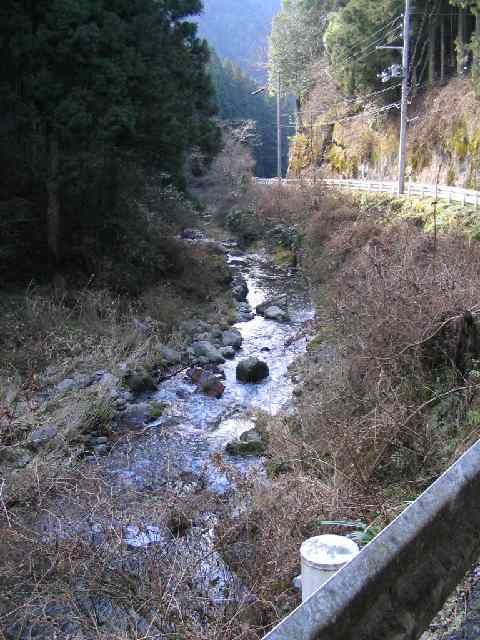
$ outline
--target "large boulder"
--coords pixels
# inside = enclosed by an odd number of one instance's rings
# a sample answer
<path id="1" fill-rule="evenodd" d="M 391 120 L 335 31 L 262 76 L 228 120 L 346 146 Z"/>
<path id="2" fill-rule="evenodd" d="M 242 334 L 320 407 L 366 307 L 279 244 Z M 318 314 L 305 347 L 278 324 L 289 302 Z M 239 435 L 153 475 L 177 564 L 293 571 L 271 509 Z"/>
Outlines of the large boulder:
<path id="1" fill-rule="evenodd" d="M 234 280 L 232 290 L 232 294 L 235 299 L 240 302 L 246 301 L 248 294 L 248 286 L 246 280 L 241 276 L 237 276 Z"/>
<path id="2" fill-rule="evenodd" d="M 227 453 L 238 456 L 257 455 L 262 455 L 266 449 L 266 443 L 264 438 L 260 432 L 255 428 L 253 428 L 245 432 L 237 439 L 228 443 L 226 446 Z"/>
<path id="3" fill-rule="evenodd" d="M 256 314 L 264 316 L 266 310 L 272 307 L 278 307 L 285 310 L 287 302 L 286 296 L 282 296 L 276 298 L 267 300 L 263 302 L 256 306 Z"/>
<path id="4" fill-rule="evenodd" d="M 45 446 L 57 436 L 57 428 L 53 425 L 49 424 L 35 429 L 31 432 L 29 444 L 32 449 L 36 450 L 44 446 Z"/>
<path id="5" fill-rule="evenodd" d="M 264 310 L 263 316 L 264 314 L 265 319 L 273 320 L 279 322 L 284 322 L 289 320 L 289 316 L 286 310 L 283 309 L 276 305 L 268 307 Z"/>
<path id="6" fill-rule="evenodd" d="M 203 340 L 192 343 L 192 347 L 194 355 L 198 358 L 205 358 L 209 362 L 217 364 L 224 363 L 225 361 L 220 351 L 210 342 L 206 340 Z"/>
<path id="7" fill-rule="evenodd" d="M 180 363 L 181 359 L 181 355 L 178 351 L 171 347 L 167 345 L 159 345 L 158 350 L 159 355 L 163 363 L 167 365 L 176 365 Z"/>
<path id="8" fill-rule="evenodd" d="M 250 357 L 239 362 L 236 369 L 236 376 L 238 381 L 249 383 L 255 383 L 261 381 L 269 376 L 269 366 L 263 361 L 254 357 Z"/>
<path id="9" fill-rule="evenodd" d="M 118 425 L 121 430 L 128 430 L 143 429 L 147 420 L 150 415 L 150 404 L 145 402 L 132 404 L 127 405 L 126 409 L 118 416 Z"/>
<path id="10" fill-rule="evenodd" d="M 243 341 L 243 337 L 238 329 L 233 328 L 229 330 L 222 333 L 222 343 L 225 348 L 229 346 L 235 349 L 240 349 Z"/>
<path id="11" fill-rule="evenodd" d="M 218 399 L 221 398 L 225 390 L 225 387 L 222 383 L 217 375 L 213 374 L 206 374 L 200 379 L 199 386 L 200 390 L 208 396 L 213 397 Z"/>
<path id="12" fill-rule="evenodd" d="M 155 391 L 157 386 L 152 376 L 146 371 L 142 369 L 137 369 L 135 370 L 126 372 L 123 378 L 123 382 L 131 392 L 138 394 Z"/>

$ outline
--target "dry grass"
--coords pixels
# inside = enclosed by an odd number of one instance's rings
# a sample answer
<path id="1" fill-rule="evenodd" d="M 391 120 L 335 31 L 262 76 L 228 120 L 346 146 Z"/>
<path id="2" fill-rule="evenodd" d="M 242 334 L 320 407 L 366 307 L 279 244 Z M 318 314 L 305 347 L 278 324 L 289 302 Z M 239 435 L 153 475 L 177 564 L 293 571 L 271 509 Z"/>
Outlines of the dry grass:
<path id="1" fill-rule="evenodd" d="M 248 617 L 246 595 L 239 592 L 234 579 L 225 573 L 225 592 L 230 594 L 224 602 L 213 602 L 211 593 L 214 583 L 205 578 L 204 566 L 215 553 L 198 526 L 214 508 L 217 498 L 200 488 L 180 498 L 171 487 L 154 491 L 147 497 L 134 491 L 113 489 L 103 473 L 93 465 L 80 465 L 62 474 L 55 473 L 49 466 L 37 466 L 30 470 L 33 482 L 25 482 L 18 488 L 14 506 L 0 502 L 0 523 L 2 534 L 0 549 L 0 638 L 39 637 L 67 637 L 112 640 L 167 638 L 180 640 L 257 638 L 246 621 Z M 157 526 L 163 542 L 141 549 L 129 548 L 127 528 L 133 525 L 146 532 L 149 524 Z M 196 529 L 187 534 L 177 525 L 184 522 L 187 530 L 193 525 Z"/>
<path id="2" fill-rule="evenodd" d="M 307 356 L 291 371 L 302 380 L 303 395 L 297 400 L 295 415 L 263 419 L 263 428 L 269 436 L 267 469 L 272 480 L 240 483 L 247 508 L 221 522 L 217 532 L 222 553 L 262 602 L 262 624 L 269 625 L 299 603 L 290 583 L 299 568 L 298 547 L 306 537 L 328 532 L 347 533 L 343 525 L 324 525 L 324 520 L 359 521 L 368 527 L 362 538 L 366 543 L 480 436 L 478 365 L 480 359 L 478 282 L 480 278 L 480 245 L 461 235 L 441 234 L 436 242 L 414 222 L 393 222 L 391 210 L 383 221 L 377 208 L 366 209 L 345 195 L 304 193 L 302 187 L 291 191 L 283 190 L 283 210 L 294 212 L 289 222 L 297 224 L 304 238 L 302 266 L 311 283 L 317 308 L 317 323 Z M 277 209 L 278 193 L 264 193 L 267 215 Z"/>
<path id="3" fill-rule="evenodd" d="M 480 245 L 460 235 L 440 235 L 436 244 L 433 236 L 409 222 L 383 223 L 376 211 L 360 210 L 352 200 L 342 194 L 342 204 L 326 195 L 316 213 L 300 221 L 305 237 L 303 266 L 316 294 L 318 326 L 307 363 L 300 373 L 304 379 L 304 394 L 298 405 L 298 415 L 287 428 L 273 430 L 272 445 L 282 460 L 293 459 L 298 470 L 307 468 L 317 477 L 341 477 L 363 493 L 391 492 L 393 485 L 399 485 L 399 495 L 414 495 L 442 471 L 478 434 L 476 410 L 478 380 L 476 370 L 480 346 L 477 339 L 478 285 L 480 274 Z"/>
<path id="4" fill-rule="evenodd" d="M 106 289 L 72 289 L 59 292 L 55 288 L 30 286 L 24 293 L 2 294 L 0 301 L 0 378 L 4 379 L 3 392 L 7 388 L 4 382 L 15 383 L 21 387 L 30 385 L 34 390 L 40 385 L 57 381 L 74 372 L 91 372 L 98 368 L 114 369 L 118 363 L 132 358 L 138 360 L 154 358 L 155 346 L 162 343 L 179 341 L 178 326 L 183 319 L 213 317 L 228 313 L 228 301 L 226 283 L 228 276 L 222 257 L 212 252 L 205 246 L 189 247 L 179 243 L 178 249 L 182 266 L 174 278 L 166 279 L 135 298 L 115 294 Z"/>

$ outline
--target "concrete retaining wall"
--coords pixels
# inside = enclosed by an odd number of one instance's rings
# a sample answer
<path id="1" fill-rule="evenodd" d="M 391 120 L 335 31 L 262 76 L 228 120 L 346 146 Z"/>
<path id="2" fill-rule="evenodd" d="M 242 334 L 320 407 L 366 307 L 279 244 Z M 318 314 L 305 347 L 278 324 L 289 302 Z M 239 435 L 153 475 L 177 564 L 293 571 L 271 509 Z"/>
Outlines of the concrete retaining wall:
<path id="1" fill-rule="evenodd" d="M 427 490 L 371 542 L 354 560 L 335 575 L 263 639 L 265 640 L 392 640 L 417 639 L 480 554 L 480 441 L 470 449 Z"/>

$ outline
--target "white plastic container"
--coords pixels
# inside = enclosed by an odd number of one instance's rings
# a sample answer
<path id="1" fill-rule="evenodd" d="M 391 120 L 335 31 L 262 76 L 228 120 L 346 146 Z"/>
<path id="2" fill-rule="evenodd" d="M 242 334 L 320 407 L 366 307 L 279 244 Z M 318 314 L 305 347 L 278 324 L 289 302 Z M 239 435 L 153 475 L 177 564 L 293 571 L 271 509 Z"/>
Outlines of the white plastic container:
<path id="1" fill-rule="evenodd" d="M 308 539 L 300 547 L 301 563 L 302 603 L 334 574 L 357 555 L 360 550 L 357 544 L 352 540 L 344 536 L 330 535 L 322 535 Z"/>

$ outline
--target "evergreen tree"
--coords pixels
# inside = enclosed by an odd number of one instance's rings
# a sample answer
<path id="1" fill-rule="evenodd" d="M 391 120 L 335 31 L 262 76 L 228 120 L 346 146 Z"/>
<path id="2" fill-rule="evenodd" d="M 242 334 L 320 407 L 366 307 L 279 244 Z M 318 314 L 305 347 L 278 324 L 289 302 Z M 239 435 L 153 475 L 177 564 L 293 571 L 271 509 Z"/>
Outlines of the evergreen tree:
<path id="1" fill-rule="evenodd" d="M 217 100 L 219 117 L 223 120 L 234 125 L 243 120 L 253 121 L 255 134 L 250 138 L 256 164 L 256 175 L 260 177 L 271 177 L 276 175 L 276 99 L 266 92 L 251 95 L 258 89 L 258 85 L 242 71 L 240 67 L 229 60 L 221 61 L 216 54 L 212 52 L 210 68 L 210 72 L 215 88 Z M 284 166 L 286 167 L 288 147 L 288 129 L 283 129 Z M 281 108 L 285 111 L 289 109 L 288 102 Z"/>
<path id="2" fill-rule="evenodd" d="M 0 42 L 3 64 L 0 74 L 4 124 L 1 142 L 2 157 L 19 177 L 16 184 L 4 184 L 2 190 L 11 196 L 22 182 L 28 182 L 39 200 L 45 202 L 49 250 L 58 263 L 69 248 L 64 244 L 68 227 L 103 226 L 102 218 L 114 215 L 120 203 L 123 170 L 128 164 L 132 172 L 156 169 L 169 174 L 180 184 L 188 147 L 197 146 L 211 155 L 219 146 L 219 133 L 211 119 L 214 112 L 212 87 L 205 70 L 208 59 L 207 44 L 196 37 L 196 25 L 186 20 L 202 8 L 198 0 L 12 0 L 0 12 Z"/>

